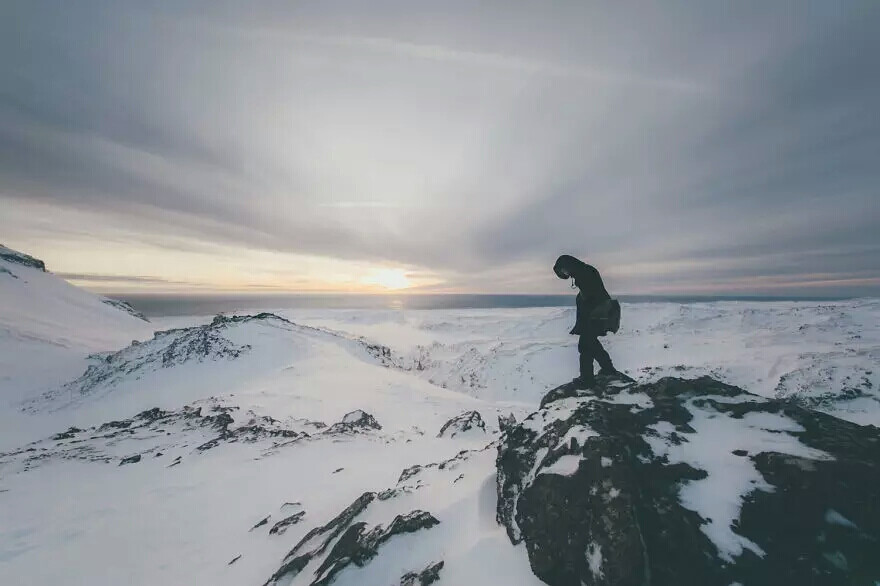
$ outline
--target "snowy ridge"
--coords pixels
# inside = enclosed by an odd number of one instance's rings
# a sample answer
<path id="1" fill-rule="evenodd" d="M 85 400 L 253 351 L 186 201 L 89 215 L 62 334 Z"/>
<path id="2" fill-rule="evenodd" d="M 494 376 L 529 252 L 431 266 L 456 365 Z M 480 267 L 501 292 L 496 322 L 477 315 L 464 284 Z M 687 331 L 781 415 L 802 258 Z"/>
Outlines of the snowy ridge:
<path id="1" fill-rule="evenodd" d="M 226 404 L 214 397 L 171 411 L 165 411 L 157 407 L 141 412 L 128 419 L 110 421 L 84 429 L 72 427 L 49 438 L 32 442 L 19 449 L 0 454 L 0 470 L 23 472 L 60 460 L 126 464 L 136 463 L 147 457 L 159 458 L 170 467 L 179 465 L 185 457 L 195 456 L 224 444 L 239 443 L 256 444 L 256 457 L 266 457 L 307 440 L 338 440 L 354 433 L 363 434 L 381 430 L 381 425 L 369 414 L 359 410 L 348 414 L 341 421 L 328 426 L 325 422 L 289 418 L 283 422 L 266 415 L 259 415 L 250 410 L 242 416 L 239 406 Z"/>

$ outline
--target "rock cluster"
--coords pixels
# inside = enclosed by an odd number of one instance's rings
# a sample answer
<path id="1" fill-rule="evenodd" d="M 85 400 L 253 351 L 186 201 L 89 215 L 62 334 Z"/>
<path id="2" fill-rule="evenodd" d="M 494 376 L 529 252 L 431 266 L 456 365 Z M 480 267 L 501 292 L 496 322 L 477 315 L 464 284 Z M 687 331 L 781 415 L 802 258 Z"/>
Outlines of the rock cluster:
<path id="1" fill-rule="evenodd" d="M 437 437 L 449 437 L 453 438 L 460 435 L 471 433 L 477 433 L 481 435 L 486 433 L 485 424 L 482 417 L 478 411 L 466 411 L 454 417 L 446 422 L 440 430 Z"/>
<path id="2" fill-rule="evenodd" d="M 598 395 L 555 398 L 519 424 L 509 427 L 497 451 L 497 517 L 513 543 L 524 542 L 533 572 L 549 585 L 742 584 L 873 584 L 880 579 L 880 506 L 880 429 L 859 426 L 779 400 L 769 400 L 707 378 L 688 380 L 670 378 L 651 384 L 605 386 Z"/>

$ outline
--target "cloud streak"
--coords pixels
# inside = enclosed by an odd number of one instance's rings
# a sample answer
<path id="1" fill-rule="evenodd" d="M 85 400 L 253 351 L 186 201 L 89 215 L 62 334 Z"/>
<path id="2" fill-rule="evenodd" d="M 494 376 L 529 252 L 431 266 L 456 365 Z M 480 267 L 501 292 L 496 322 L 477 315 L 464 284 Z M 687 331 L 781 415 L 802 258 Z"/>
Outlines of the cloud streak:
<path id="1" fill-rule="evenodd" d="M 523 3 L 450 3 L 431 8 L 398 3 L 312 2 L 241 7 L 210 2 L 182 5 L 95 0 L 76 6 L 60 1 L 49 10 L 15 0 L 0 10 L 0 230 L 11 245 L 47 255 L 65 272 L 99 274 L 132 271 L 174 281 L 173 275 L 125 265 L 132 247 L 211 257 L 215 266 L 247 266 L 251 257 L 291 259 L 287 283 L 298 283 L 298 259 L 319 257 L 361 268 L 364 263 L 432 274 L 453 290 L 493 292 L 562 292 L 546 270 L 560 251 L 597 263 L 618 291 L 679 290 L 716 286 L 738 292 L 770 286 L 764 278 L 779 274 L 793 289 L 819 286 L 802 275 L 821 274 L 833 293 L 873 291 L 880 273 L 878 221 L 880 76 L 875 72 L 880 8 L 869 2 L 835 6 L 810 2 L 795 14 L 781 7 L 631 6 L 533 8 Z M 89 248 L 102 264 L 89 267 L 75 251 Z M 266 265 L 263 276 L 283 269 Z"/>

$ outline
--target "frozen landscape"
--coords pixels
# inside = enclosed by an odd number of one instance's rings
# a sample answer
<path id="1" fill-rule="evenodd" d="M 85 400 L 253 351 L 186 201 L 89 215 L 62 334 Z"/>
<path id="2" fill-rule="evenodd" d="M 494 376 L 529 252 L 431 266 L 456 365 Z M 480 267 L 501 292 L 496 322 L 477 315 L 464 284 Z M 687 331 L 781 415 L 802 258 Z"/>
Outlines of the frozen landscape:
<path id="1" fill-rule="evenodd" d="M 576 338 L 568 335 L 575 308 L 395 311 L 284 309 L 226 315 L 143 319 L 135 310 L 71 286 L 28 256 L 0 247 L 0 581 L 4 584 L 507 584 L 569 583 L 585 571 L 595 584 L 628 583 L 610 578 L 626 561 L 599 538 L 585 538 L 574 574 L 553 574 L 562 562 L 541 559 L 541 513 L 531 513 L 536 502 L 555 503 L 551 484 L 616 470 L 616 452 L 590 460 L 583 446 L 616 438 L 601 426 L 612 417 L 638 428 L 640 461 L 706 471 L 671 481 L 676 509 L 693 516 L 693 529 L 718 563 L 698 577 L 728 585 L 749 571 L 748 560 L 775 561 L 776 549 L 749 533 L 752 508 L 785 492 L 773 489 L 788 476 L 760 458 L 770 453 L 811 463 L 802 469 L 839 465 L 836 476 L 874 468 L 880 413 L 880 300 L 624 304 L 621 330 L 604 341 L 617 366 L 636 382 L 610 383 L 605 397 L 564 396 L 538 410 L 543 396 L 576 375 Z M 856 543 L 817 553 L 830 572 L 854 572 L 853 583 L 875 584 L 870 563 L 844 554 L 874 535 L 876 516 L 860 520 L 841 507 L 815 509 L 832 542 L 836 531 L 861 529 Z M 627 479 L 610 475 L 602 493 L 581 490 L 612 509 L 626 499 Z M 856 437 L 862 452 L 829 442 L 830 434 Z M 805 495 L 836 494 L 818 480 L 803 483 Z M 701 380 L 697 384 L 663 382 L 665 376 Z"/>

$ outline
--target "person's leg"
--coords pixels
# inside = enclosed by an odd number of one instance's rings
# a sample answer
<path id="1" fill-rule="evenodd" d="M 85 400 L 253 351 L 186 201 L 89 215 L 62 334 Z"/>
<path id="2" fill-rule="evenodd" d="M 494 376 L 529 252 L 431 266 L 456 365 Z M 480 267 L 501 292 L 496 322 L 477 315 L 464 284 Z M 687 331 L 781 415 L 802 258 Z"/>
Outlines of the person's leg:
<path id="1" fill-rule="evenodd" d="M 599 364 L 600 368 L 600 374 L 612 374 L 617 372 L 608 353 L 604 348 L 598 338 L 593 337 L 591 341 L 591 353 Z"/>
<path id="2" fill-rule="evenodd" d="M 594 348 L 593 341 L 596 339 L 588 335 L 580 335 L 578 344 L 580 369 L 580 381 L 586 383 L 591 383 L 594 379 L 594 369 L 593 364 L 594 356 L 593 352 Z"/>

